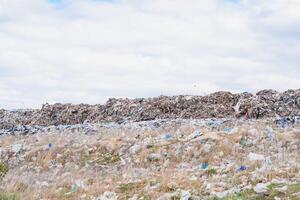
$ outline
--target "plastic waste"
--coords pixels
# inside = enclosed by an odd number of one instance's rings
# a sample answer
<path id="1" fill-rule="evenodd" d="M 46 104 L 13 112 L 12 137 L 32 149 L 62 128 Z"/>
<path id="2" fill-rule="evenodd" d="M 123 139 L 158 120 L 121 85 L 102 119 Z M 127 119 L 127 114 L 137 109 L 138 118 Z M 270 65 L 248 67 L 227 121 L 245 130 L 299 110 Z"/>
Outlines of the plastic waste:
<path id="1" fill-rule="evenodd" d="M 202 136 L 202 134 L 200 130 L 198 130 L 194 131 L 191 135 L 189 135 L 188 139 L 190 140 L 195 139 L 201 136 Z"/>
<path id="2" fill-rule="evenodd" d="M 168 141 L 173 140 L 173 136 L 169 133 L 165 134 L 163 139 L 166 141 Z"/>
<path id="3" fill-rule="evenodd" d="M 78 189 L 78 186 L 75 184 L 73 184 L 71 188 L 71 193 L 76 193 Z"/>
<path id="4" fill-rule="evenodd" d="M 267 187 L 271 184 L 269 183 L 258 183 L 253 189 L 256 193 L 260 194 L 264 194 L 267 193 L 268 189 Z"/>
<path id="5" fill-rule="evenodd" d="M 201 169 L 204 170 L 206 170 L 208 166 L 209 165 L 205 162 L 204 161 L 201 165 Z"/>
<path id="6" fill-rule="evenodd" d="M 225 128 L 224 131 L 226 133 L 230 133 L 232 130 L 232 128 Z"/>
<path id="7" fill-rule="evenodd" d="M 105 193 L 103 194 L 99 197 L 93 200 L 117 200 L 117 196 L 116 193 L 108 191 L 105 191 L 107 192 L 103 192 Z"/>
<path id="8" fill-rule="evenodd" d="M 275 139 L 275 135 L 273 129 L 269 127 L 267 127 L 267 135 L 268 139 L 272 140 Z"/>
<path id="9" fill-rule="evenodd" d="M 12 147 L 12 151 L 14 154 L 18 154 L 22 149 L 23 145 L 21 144 L 16 144 L 12 145 L 11 149 Z"/>
<path id="10" fill-rule="evenodd" d="M 238 170 L 239 172 L 247 170 L 247 167 L 243 165 L 239 167 Z"/>
<path id="11" fill-rule="evenodd" d="M 265 160 L 265 156 L 260 154 L 256 154 L 251 152 L 248 156 L 248 159 L 251 161 L 260 161 Z"/>
<path id="12" fill-rule="evenodd" d="M 190 192 L 186 191 L 183 191 L 182 189 L 181 194 L 180 200 L 191 200 L 191 196 Z"/>

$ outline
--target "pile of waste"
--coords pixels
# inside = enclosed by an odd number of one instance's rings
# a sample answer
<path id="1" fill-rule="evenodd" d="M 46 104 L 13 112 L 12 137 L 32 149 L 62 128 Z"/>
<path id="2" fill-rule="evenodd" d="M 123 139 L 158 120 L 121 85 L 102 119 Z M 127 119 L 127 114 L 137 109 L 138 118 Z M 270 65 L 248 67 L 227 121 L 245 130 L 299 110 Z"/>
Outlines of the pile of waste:
<path id="1" fill-rule="evenodd" d="M 210 119 L 176 119 L 170 120 L 164 119 L 139 122 L 127 122 L 120 124 L 116 122 L 89 123 L 73 125 L 43 126 L 32 125 L 20 126 L 12 132 L 5 128 L 0 136 L 0 199 L 24 200 L 28 199 L 59 200 L 118 200 L 149 200 L 153 199 L 164 200 L 247 200 L 252 199 L 283 200 L 288 199 L 295 200 L 300 199 L 300 129 L 299 118 L 282 117 L 275 120 L 267 119 L 240 119 L 232 118 Z"/>
<path id="2" fill-rule="evenodd" d="M 70 125 L 88 123 L 111 122 L 123 123 L 126 122 L 135 122 L 159 119 L 196 119 L 219 118 L 226 118 L 231 117 L 238 118 L 242 117 L 258 119 L 272 117 L 283 117 L 296 116 L 300 115 L 300 89 L 296 90 L 289 90 L 281 93 L 273 90 L 264 90 L 255 94 L 247 93 L 233 94 L 229 92 L 218 92 L 205 96 L 176 96 L 172 97 L 162 96 L 154 98 L 124 99 L 110 99 L 103 105 L 92 105 L 82 104 L 78 105 L 66 104 L 53 104 L 55 105 L 44 104 L 41 109 L 33 110 L 18 110 L 12 111 L 4 110 L 0 110 L 0 129 L 6 129 L 13 128 L 18 125 L 35 125 L 39 126 L 64 125 Z"/>
<path id="3" fill-rule="evenodd" d="M 290 90 L 282 93 L 271 90 L 264 90 L 254 94 L 247 93 L 235 94 L 227 92 L 219 92 L 204 96 L 179 96 L 169 97 L 163 96 L 145 99 L 110 99 L 103 105 L 44 104 L 41 109 L 15 110 L 0 110 L 0 199 L 15 200 L 67 200 L 153 200 L 247 200 L 251 199 L 262 200 L 300 200 L 300 90 Z"/>

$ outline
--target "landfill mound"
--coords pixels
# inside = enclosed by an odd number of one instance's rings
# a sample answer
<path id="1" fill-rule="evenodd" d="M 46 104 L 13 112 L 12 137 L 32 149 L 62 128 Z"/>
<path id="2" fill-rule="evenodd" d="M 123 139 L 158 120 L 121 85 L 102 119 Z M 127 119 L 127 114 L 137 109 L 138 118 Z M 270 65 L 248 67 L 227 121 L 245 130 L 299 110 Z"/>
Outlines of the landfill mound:
<path id="1" fill-rule="evenodd" d="M 134 122 L 144 121 L 158 119 L 175 119 L 179 118 L 186 119 L 225 118 L 232 117 L 236 117 L 257 118 L 255 119 L 270 117 L 296 116 L 300 114 L 300 89 L 296 90 L 289 90 L 281 93 L 273 90 L 263 90 L 256 93 L 257 94 L 245 93 L 233 94 L 229 92 L 218 92 L 205 96 L 173 96 L 175 97 L 162 96 L 154 98 L 122 99 L 111 98 L 103 105 L 93 105 L 81 104 L 77 105 L 67 104 L 62 104 L 58 103 L 53 105 L 44 104 L 41 109 L 35 110 L 18 110 L 14 111 L 0 110 L 0 129 L 7 129 L 16 127 L 18 125 L 36 125 L 40 126 L 61 125 L 70 125 L 86 123 L 111 122 L 116 122 L 120 123 L 129 121 Z"/>
<path id="2" fill-rule="evenodd" d="M 283 118 L 277 123 L 270 119 L 227 119 L 185 120 L 181 119 L 171 120 L 158 120 L 141 122 L 88 124 L 45 127 L 37 130 L 35 134 L 0 135 L 0 199 L 15 200 L 153 200 L 266 200 L 300 200 L 300 119 L 293 121 Z"/>
<path id="3" fill-rule="evenodd" d="M 206 96 L 189 96 L 161 97 L 145 99 L 110 99 L 103 105 L 44 104 L 42 109 L 28 110 L 0 111 L 0 199 L 15 200 L 153 200 L 245 200 L 253 199 L 262 200 L 300 200 L 300 90 L 290 90 L 282 93 L 271 90 L 264 90 L 254 94 L 247 93 L 233 94 L 226 92 L 219 92 Z"/>

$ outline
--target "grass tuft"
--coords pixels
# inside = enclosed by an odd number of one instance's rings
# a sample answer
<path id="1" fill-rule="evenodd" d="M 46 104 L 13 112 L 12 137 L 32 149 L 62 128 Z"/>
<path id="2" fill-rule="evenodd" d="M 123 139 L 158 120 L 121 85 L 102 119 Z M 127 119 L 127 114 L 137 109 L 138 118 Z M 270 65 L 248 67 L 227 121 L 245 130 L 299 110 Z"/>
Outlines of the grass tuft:
<path id="1" fill-rule="evenodd" d="M 9 170 L 9 168 L 7 164 L 3 162 L 0 162 L 0 182 L 2 180 Z"/>

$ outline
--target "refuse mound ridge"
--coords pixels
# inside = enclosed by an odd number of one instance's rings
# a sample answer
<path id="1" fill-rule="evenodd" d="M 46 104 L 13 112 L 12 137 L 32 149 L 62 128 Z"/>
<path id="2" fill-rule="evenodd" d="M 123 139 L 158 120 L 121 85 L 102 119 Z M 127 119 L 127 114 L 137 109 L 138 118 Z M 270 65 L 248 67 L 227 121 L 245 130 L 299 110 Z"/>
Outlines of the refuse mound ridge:
<path id="1" fill-rule="evenodd" d="M 158 119 L 175 119 L 179 118 L 186 119 L 197 119 L 220 118 L 236 117 L 237 118 L 243 117 L 260 119 L 261 118 L 295 116 L 300 115 L 300 89 L 296 90 L 290 90 L 283 92 L 278 92 L 274 90 L 263 90 L 253 94 L 247 92 L 243 93 L 234 94 L 224 91 L 214 93 L 204 96 L 190 96 L 184 95 L 168 97 L 169 96 L 161 96 L 153 98 L 121 99 L 110 98 L 104 105 L 97 104 L 97 105 L 80 104 L 78 105 L 57 103 L 52 105 L 44 104 L 41 109 L 19 110 L 10 111 L 6 110 L 0 110 L 0 129 L 9 129 L 16 126 L 25 125 L 50 126 L 53 125 L 70 125 L 86 123 L 113 122 L 121 123 L 129 121 L 134 122 L 144 121 Z"/>

